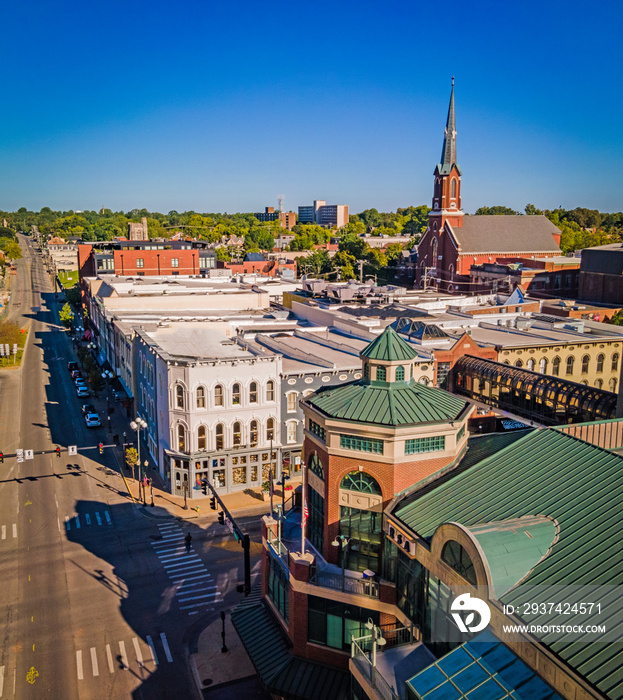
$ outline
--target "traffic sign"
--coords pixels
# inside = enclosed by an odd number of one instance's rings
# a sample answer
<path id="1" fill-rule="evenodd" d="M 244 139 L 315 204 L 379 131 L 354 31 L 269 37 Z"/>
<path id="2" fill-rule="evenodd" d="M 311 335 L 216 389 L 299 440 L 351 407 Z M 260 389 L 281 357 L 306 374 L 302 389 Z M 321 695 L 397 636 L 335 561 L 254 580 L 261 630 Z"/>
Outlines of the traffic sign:
<path id="1" fill-rule="evenodd" d="M 13 347 L 13 354 L 16 355 L 17 353 L 17 344 L 14 344 Z"/>
<path id="2" fill-rule="evenodd" d="M 17 462 L 19 463 L 24 461 L 23 450 L 21 449 L 16 449 L 16 454 Z"/>
<path id="3" fill-rule="evenodd" d="M 72 445 L 68 446 L 68 454 L 69 456 L 73 456 L 77 455 L 77 446 L 75 445 Z"/>
<path id="4" fill-rule="evenodd" d="M 225 517 L 225 519 L 224 524 L 231 533 L 234 534 L 234 531 L 233 524 L 229 517 Z"/>
<path id="5" fill-rule="evenodd" d="M 27 460 L 32 460 L 34 457 L 34 451 L 32 450 L 24 450 L 24 459 Z"/>

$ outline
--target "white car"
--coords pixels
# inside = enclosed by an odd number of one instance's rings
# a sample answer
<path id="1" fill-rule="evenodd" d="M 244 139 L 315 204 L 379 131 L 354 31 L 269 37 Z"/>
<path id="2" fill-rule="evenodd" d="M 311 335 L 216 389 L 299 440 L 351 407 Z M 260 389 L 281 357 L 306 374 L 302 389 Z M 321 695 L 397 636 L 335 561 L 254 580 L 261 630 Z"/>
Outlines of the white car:
<path id="1" fill-rule="evenodd" d="M 86 380 L 82 377 L 77 377 L 74 381 L 76 387 L 86 387 Z"/>
<path id="2" fill-rule="evenodd" d="M 100 427 L 101 423 L 100 419 L 97 413 L 88 413 L 84 416 L 85 422 L 87 427 L 91 428 Z"/>
<path id="3" fill-rule="evenodd" d="M 85 386 L 78 386 L 76 390 L 77 395 L 80 399 L 81 398 L 89 397 L 89 391 L 87 387 Z"/>

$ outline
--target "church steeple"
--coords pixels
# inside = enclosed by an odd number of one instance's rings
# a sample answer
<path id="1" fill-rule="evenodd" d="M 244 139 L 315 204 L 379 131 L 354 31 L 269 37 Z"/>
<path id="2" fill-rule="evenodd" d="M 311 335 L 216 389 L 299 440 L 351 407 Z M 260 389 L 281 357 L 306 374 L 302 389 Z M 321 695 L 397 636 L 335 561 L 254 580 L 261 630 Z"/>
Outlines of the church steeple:
<path id="1" fill-rule="evenodd" d="M 451 95 L 446 125 L 441 159 L 440 172 L 448 175 L 452 166 L 457 164 L 456 155 L 456 131 L 455 116 L 454 93 L 454 78 L 453 76 Z"/>

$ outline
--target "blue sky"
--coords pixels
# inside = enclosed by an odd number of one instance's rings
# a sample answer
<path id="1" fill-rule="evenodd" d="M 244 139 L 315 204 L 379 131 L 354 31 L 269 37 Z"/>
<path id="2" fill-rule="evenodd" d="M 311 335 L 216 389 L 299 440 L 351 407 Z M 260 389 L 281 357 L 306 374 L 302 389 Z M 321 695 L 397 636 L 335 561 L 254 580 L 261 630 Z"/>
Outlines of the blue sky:
<path id="1" fill-rule="evenodd" d="M 259 211 L 284 194 L 286 210 L 320 199 L 350 205 L 351 214 L 372 207 L 388 212 L 402 206 L 431 204 L 433 170 L 440 156 L 452 74 L 456 76 L 457 138 L 464 210 L 500 203 L 521 210 L 528 201 L 544 208 L 583 206 L 608 211 L 623 211 L 623 192 L 618 171 L 623 155 L 620 25 L 623 18 L 623 3 L 607 0 L 602 3 L 545 1 L 499 2 L 344 1 L 307 3 L 240 0 L 118 1 L 95 3 L 36 0 L 3 7 L 2 109 L 0 119 L 0 209 L 93 209 L 100 208 L 222 212 Z"/>

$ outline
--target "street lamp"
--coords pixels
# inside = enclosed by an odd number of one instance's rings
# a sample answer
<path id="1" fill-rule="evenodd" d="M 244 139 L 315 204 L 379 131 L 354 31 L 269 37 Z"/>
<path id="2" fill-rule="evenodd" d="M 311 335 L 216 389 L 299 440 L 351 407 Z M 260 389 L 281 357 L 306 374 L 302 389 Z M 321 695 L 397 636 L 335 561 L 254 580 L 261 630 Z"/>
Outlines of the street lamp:
<path id="1" fill-rule="evenodd" d="M 342 573 L 342 591 L 346 590 L 345 589 L 345 555 L 344 551 L 348 545 L 352 538 L 348 538 L 343 535 L 337 535 L 335 539 L 330 543 L 335 547 L 340 547 L 340 553 Z"/>
<path id="2" fill-rule="evenodd" d="M 146 505 L 146 481 L 147 477 L 146 475 L 149 464 L 148 460 L 144 460 L 144 468 L 142 472 L 142 477 L 141 482 L 142 480 L 143 496 L 143 505 Z M 153 492 L 152 494 L 152 506 L 153 504 Z"/>
<path id="3" fill-rule="evenodd" d="M 139 416 L 135 420 L 130 423 L 130 427 L 137 432 L 137 443 L 138 447 L 137 450 L 138 460 L 137 462 L 139 474 L 140 475 L 141 466 L 140 457 L 140 432 L 141 428 L 146 429 L 147 425 L 146 421 Z M 140 482 L 139 484 L 139 490 L 140 488 Z"/>
<path id="4" fill-rule="evenodd" d="M 107 386 L 107 413 L 110 414 L 110 380 L 115 376 L 110 370 L 105 370 L 101 375 L 105 382 Z"/>
<path id="5" fill-rule="evenodd" d="M 382 635 L 380 628 L 375 624 L 371 618 L 368 618 L 368 620 L 365 624 L 366 628 L 372 631 L 372 636 L 373 640 L 372 645 L 372 686 L 375 687 L 376 661 L 377 646 L 384 646 L 386 642 Z"/>
<path id="6" fill-rule="evenodd" d="M 282 488 L 282 511 L 285 516 L 285 489 L 286 481 L 290 479 L 289 475 L 283 472 L 282 468 L 282 474 L 281 479 L 275 483 Z"/>

